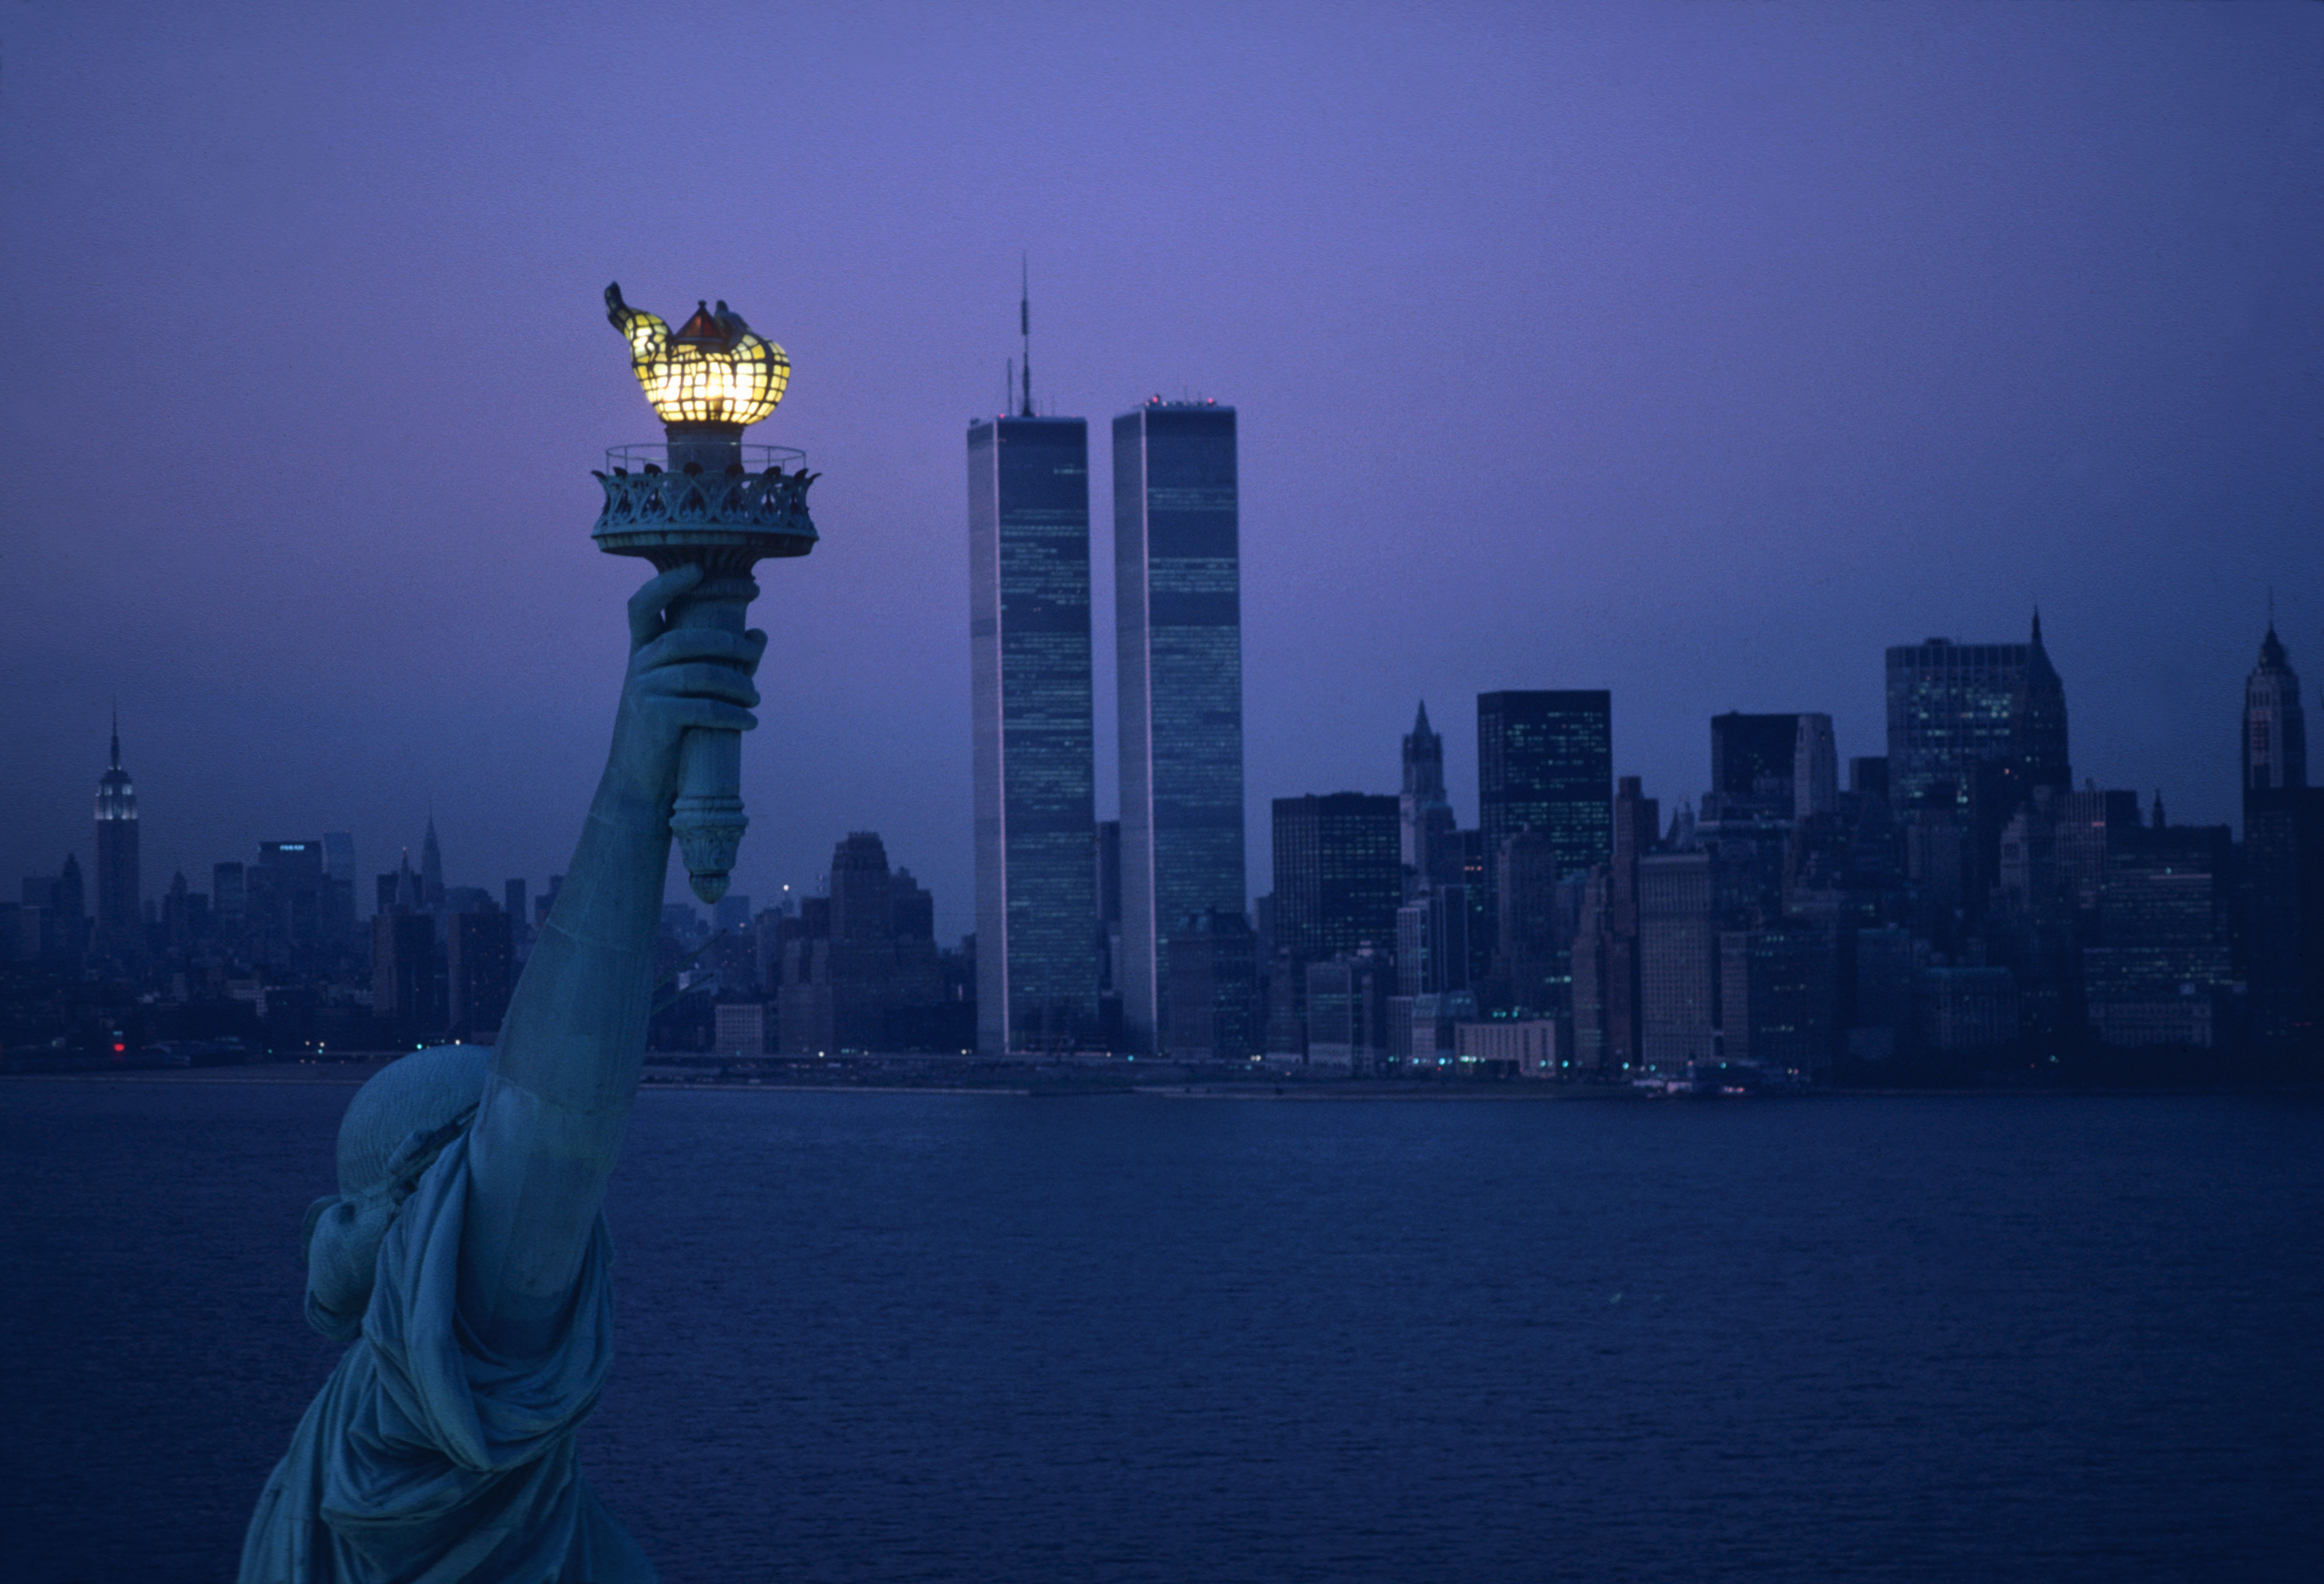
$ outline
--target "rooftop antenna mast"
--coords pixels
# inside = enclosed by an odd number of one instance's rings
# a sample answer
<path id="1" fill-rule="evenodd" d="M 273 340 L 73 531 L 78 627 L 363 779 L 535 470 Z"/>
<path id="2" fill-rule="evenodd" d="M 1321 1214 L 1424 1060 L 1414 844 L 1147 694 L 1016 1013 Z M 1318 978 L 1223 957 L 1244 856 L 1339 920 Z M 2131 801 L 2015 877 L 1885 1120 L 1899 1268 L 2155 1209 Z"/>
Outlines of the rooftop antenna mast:
<path id="1" fill-rule="evenodd" d="M 1021 363 L 1022 392 L 1022 416 L 1028 418 L 1035 416 L 1031 390 L 1029 348 L 1029 282 L 1028 256 L 1020 253 L 1020 334 L 1023 345 L 1023 355 Z"/>

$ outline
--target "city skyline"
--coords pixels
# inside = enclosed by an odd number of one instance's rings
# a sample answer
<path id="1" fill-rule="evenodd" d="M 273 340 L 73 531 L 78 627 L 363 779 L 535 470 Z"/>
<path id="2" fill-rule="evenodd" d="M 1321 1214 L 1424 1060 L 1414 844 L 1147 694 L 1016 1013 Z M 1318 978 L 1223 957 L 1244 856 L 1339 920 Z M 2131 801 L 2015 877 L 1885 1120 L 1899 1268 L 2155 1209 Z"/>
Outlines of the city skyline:
<path id="1" fill-rule="evenodd" d="M 1479 694 L 1483 829 L 1460 830 L 1433 792 L 1441 742 L 1420 714 L 1400 745 L 1406 795 L 1342 793 L 1273 800 L 1274 887 L 1247 917 L 1239 899 L 1185 907 L 1157 940 L 1147 1024 L 1131 1023 L 1120 975 L 1095 1018 L 1047 1004 L 1005 1036 L 978 1015 L 992 979 L 979 943 L 938 946 L 934 898 L 868 830 L 836 843 L 825 893 L 754 913 L 744 893 L 723 895 L 709 926 L 684 902 L 660 907 L 672 1048 L 816 1054 L 901 1049 L 1048 1060 L 1071 1050 L 1312 1067 L 1311 1016 L 1321 1018 L 1323 1075 L 1405 1073 L 1480 1061 L 1480 1074 L 1693 1086 L 1729 1069 L 1781 1084 L 1821 1082 L 1841 1062 L 1859 1078 L 1960 1077 L 1991 1063 L 2105 1060 L 2157 1047 L 2268 1063 L 2310 1044 L 2324 879 L 2324 796 L 2285 747 L 2300 706 L 2297 671 L 2271 624 L 2249 674 L 2237 730 L 2249 835 L 2142 813 L 2137 791 L 2071 785 L 2064 685 L 2040 647 L 1927 643 L 1888 649 L 1890 757 L 1854 756 L 1841 792 L 1825 714 L 1722 714 L 1708 722 L 1711 788 L 1669 822 L 1634 775 L 1609 785 L 1610 698 L 1600 691 Z M 9 1009 L 15 1032 L 115 1039 L 263 1035 L 273 1051 L 441 1033 L 489 1040 L 530 938 L 523 878 L 492 889 L 449 884 L 432 818 L 420 861 L 376 876 L 377 915 L 360 928 L 353 833 L 260 843 L 256 863 L 218 862 L 208 894 L 175 876 L 159 907 L 134 908 L 136 807 L 116 732 L 96 801 L 100 902 L 93 919 L 77 860 L 24 878 L 0 947 L 27 994 Z M 1179 805 L 1148 861 L 1172 886 L 1223 885 L 1223 836 L 1202 795 L 1240 772 L 1207 677 L 1173 677 L 1171 650 L 1215 649 L 1222 634 L 1149 635 L 1157 616 L 1231 615 L 1218 601 L 1185 600 L 1187 551 L 1231 549 L 1225 428 L 1159 457 L 1117 519 L 1157 591 L 1121 612 L 1124 649 L 1157 653 L 1156 806 Z M 1047 791 L 1087 751 L 1080 741 L 1029 778 L 1034 879 L 997 938 L 1010 977 L 1060 941 L 1121 962 L 1120 824 L 1050 808 Z M 1070 521 L 1078 450 L 1048 432 L 992 463 L 999 504 L 1031 508 L 1026 550 Z M 1029 677 L 1037 761 L 1056 700 L 1079 685 L 1036 645 Z M 1426 873 L 1402 863 L 1407 815 L 1433 808 Z M 66 1009 L 83 968 L 105 1001 L 136 992 L 139 1012 Z M 1055 556 L 1034 555 L 1037 619 L 1056 601 Z M 1221 555 L 1190 568 L 1215 597 Z M 1087 859 L 1077 879 L 1047 850 Z M 1128 441 L 1154 449 L 1138 413 Z"/>
<path id="2" fill-rule="evenodd" d="M 1390 11 L 1343 36 L 1291 11 L 1206 14 L 1192 30 L 1116 9 L 1070 30 L 935 18 L 900 50 L 863 51 L 841 18 L 717 18 L 723 53 L 780 53 L 799 79 L 779 123 L 673 121 L 627 89 L 627 33 L 585 9 L 551 32 L 485 6 L 457 52 L 420 20 L 244 13 L 203 22 L 103 5 L 16 19 L 0 171 L 34 226 L 0 263 L 15 367 L 51 370 L 6 410 L 26 473 L 12 510 L 14 603 L 0 637 L 11 769 L 0 860 L 43 874 L 88 842 L 86 797 L 119 698 L 148 891 L 272 837 L 350 829 L 376 860 L 435 815 L 449 849 L 537 879 L 561 869 L 621 662 L 619 603 L 634 582 L 586 543 L 600 451 L 651 431 L 594 310 L 611 274 L 651 299 L 728 296 L 793 352 L 797 383 L 764 438 L 808 450 L 825 542 L 766 594 L 770 700 L 744 765 L 754 824 L 734 883 L 759 897 L 812 886 L 840 833 L 876 827 L 936 893 L 947 939 L 969 927 L 971 741 L 957 425 L 999 395 L 1021 252 L 1045 301 L 1040 393 L 1056 410 L 1113 414 L 1153 393 L 1213 395 L 1240 409 L 1247 879 L 1264 889 L 1272 797 L 1396 787 L 1390 742 L 1425 696 L 1454 722 L 1479 691 L 1606 687 L 1618 696 L 1615 765 L 1668 801 L 1700 796 L 1702 719 L 1728 710 L 1830 713 L 1840 761 L 1881 751 L 1882 679 L 1866 656 L 1940 632 L 1969 644 L 2014 640 L 2035 604 L 2073 699 L 2076 777 L 2164 796 L 2182 821 L 2237 820 L 2236 765 L 2220 746 L 2268 600 L 2296 666 L 2324 633 L 2318 388 L 2324 25 L 2310 8 L 1977 11 L 1642 8 L 1526 15 Z M 646 234 L 609 194 L 731 163 L 756 203 L 723 231 Z M 1111 653 L 1094 656 L 1097 815 L 1117 807 Z M 1473 742 L 1448 732 L 1444 778 L 1465 824 L 1475 799 Z"/>
<path id="3" fill-rule="evenodd" d="M 1710 717 L 1701 791 L 1655 788 L 1644 804 L 1654 817 L 1649 840 L 1672 826 L 1692 824 L 1698 806 L 1708 822 L 1722 800 L 1748 818 L 1789 819 L 1828 811 L 1842 780 L 1829 739 L 1829 717 L 1818 711 L 1752 715 L 1729 712 Z M 520 898 L 535 875 L 505 876 L 504 866 L 485 865 L 494 874 L 467 877 L 484 883 L 447 884 L 433 811 L 425 815 L 416 869 L 411 843 L 390 839 L 358 863 L 354 833 L 332 830 L 294 841 L 256 837 L 241 844 L 257 852 L 256 865 L 275 863 L 282 853 L 310 854 L 318 870 L 351 886 L 353 916 L 366 918 L 398 906 L 437 907 L 449 891 L 486 898 L 497 884 Z M 2173 826 L 2227 828 L 2240 841 L 2251 788 L 2310 786 L 2304 748 L 2306 711 L 2324 708 L 2324 696 L 2303 698 L 2290 650 L 2272 621 L 2262 630 L 2235 714 L 2238 728 L 2231 755 L 2240 784 L 2248 784 L 2236 817 L 2209 821 L 2170 810 Z M 172 888 L 138 861 L 134 827 L 142 823 L 132 778 L 124 768 L 117 721 L 113 724 L 107 768 L 97 777 L 92 865 L 80 865 L 81 847 L 69 845 L 59 860 L 26 866 L 24 879 L 54 880 L 63 864 L 88 873 L 88 915 L 92 929 L 102 929 L 107 904 L 106 835 L 127 824 L 131 840 L 114 848 L 115 889 L 133 888 L 143 905 L 158 905 Z M 1275 792 L 1267 797 L 1272 813 L 1265 825 L 1247 830 L 1245 841 L 1265 840 L 1272 855 L 1289 806 L 1378 806 L 1401 846 L 1409 797 L 1344 787 L 1333 792 Z M 1095 817 L 1078 837 L 1071 888 L 1050 885 L 1047 889 L 1102 922 L 1101 843 L 1111 829 L 1118 843 L 1120 819 Z M 1546 701 L 1576 708 L 1582 716 L 1610 720 L 1610 695 L 1587 691 L 1477 695 L 1481 736 L 1488 719 L 1498 725 L 1508 700 Z M 1405 782 L 1434 785 L 1445 736 L 1428 729 L 1425 700 L 1418 709 L 1416 729 L 1398 737 Z M 2041 778 L 2005 775 L 2005 787 L 2043 786 L 2061 796 L 2100 787 L 2105 782 L 2056 756 L 2044 761 Z M 2023 657 L 2027 645 L 1971 645 L 1935 637 L 1922 644 L 1889 648 L 1886 675 L 1895 682 L 1898 656 L 1957 648 L 1971 664 L 1985 656 Z M 2058 755 L 2063 754 L 2064 716 L 2061 680 L 2043 658 L 2048 686 L 2030 712 L 2040 727 L 2053 727 Z M 794 909 L 807 898 L 831 897 L 832 874 L 828 864 L 805 884 L 786 883 L 758 896 L 763 905 Z M 1498 845 L 1486 828 L 1482 797 L 1472 802 L 1477 818 L 1468 821 L 1460 807 L 1425 797 L 1415 807 L 1436 806 L 1450 822 L 1444 834 Z M 1846 780 L 1851 784 L 1869 760 L 1895 807 L 1904 807 L 1918 796 L 1897 785 L 1890 757 L 1851 755 Z M 1795 793 L 1793 776 L 1771 784 L 1766 769 L 1778 756 L 1794 769 L 1808 768 L 1823 788 L 1805 798 Z M 217 871 L 254 867 L 247 858 L 221 857 L 171 871 L 194 887 Z M 1624 792 L 1609 788 L 1603 834 L 1609 852 L 1620 846 Z M 2025 734 L 2006 720 L 1990 734 L 1997 751 L 2023 760 Z M 2136 797 L 2142 820 L 2148 817 L 2149 787 L 2138 784 L 2107 788 L 2104 796 Z M 1499 841 L 1522 829 L 1548 837 L 1547 828 L 1533 820 L 1503 816 Z M 1245 901 L 1255 903 L 1273 891 L 1284 870 L 1272 859 L 1268 885 L 1253 885 Z M 1618 774 L 1622 761 L 1615 750 L 1609 777 L 1642 790 L 1650 785 L 1636 775 Z M 1893 744 L 1912 707 L 1899 695 L 1888 735 Z M 1554 861 L 1553 870 L 1574 875 L 1606 854 L 1594 849 L 1579 867 Z M 681 870 L 673 866 L 669 895 L 673 906 L 683 904 Z M 1777 756 L 1773 745 L 1778 736 L 1795 744 L 1791 754 Z M 1406 868 L 1405 884 L 1425 889 L 1425 878 Z M 542 906 L 561 873 L 547 871 Z M 1438 859 L 1457 864 L 1458 842 Z M 1962 792 L 1958 797 L 1966 817 L 1975 799 Z M 396 868 L 380 868 L 391 849 L 398 854 Z M 1995 769 L 2018 769 L 2001 758 L 1987 758 Z M 722 918 L 734 910 L 724 901 L 711 911 Z M 1489 893 L 1479 904 L 1486 913 L 1493 909 Z M 1756 799 L 1739 789 L 1756 782 Z M 2273 766 L 2270 780 L 2255 767 Z"/>

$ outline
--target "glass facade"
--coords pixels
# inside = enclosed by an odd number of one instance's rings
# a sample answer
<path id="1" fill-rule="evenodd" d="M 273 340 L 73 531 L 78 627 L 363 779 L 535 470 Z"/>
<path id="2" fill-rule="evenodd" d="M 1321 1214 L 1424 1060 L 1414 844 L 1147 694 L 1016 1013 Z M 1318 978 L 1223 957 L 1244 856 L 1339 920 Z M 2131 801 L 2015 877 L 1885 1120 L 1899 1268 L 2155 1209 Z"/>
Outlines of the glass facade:
<path id="1" fill-rule="evenodd" d="M 1122 954 L 1115 968 L 1126 1043 L 1133 1051 L 1157 1049 L 1159 1013 L 1167 1005 L 1167 942 L 1184 922 L 1219 909 L 1240 916 L 1246 909 L 1236 436 L 1235 410 L 1213 404 L 1154 402 L 1116 419 L 1113 428 L 1121 807 Z"/>
<path id="2" fill-rule="evenodd" d="M 1497 854 L 1506 839 L 1529 825 L 1550 837 L 1561 877 L 1609 859 L 1612 850 L 1612 793 L 1609 692 L 1603 690 L 1489 692 L 1478 697 L 1480 823 L 1486 852 Z"/>
<path id="3" fill-rule="evenodd" d="M 1956 805 L 1966 807 L 1974 797 L 1979 765 L 2002 766 L 2022 787 L 2070 785 L 2067 764 L 2067 723 L 2061 683 L 2043 649 L 2037 623 L 2030 644 L 1958 644 L 1941 639 L 1886 650 L 1887 739 L 1891 797 L 1897 807 L 1909 807 L 1950 787 Z"/>
<path id="4" fill-rule="evenodd" d="M 1732 712 L 1711 718 L 1711 790 L 1724 797 L 1747 802 L 1758 797 L 1788 806 L 1792 803 L 1798 716 L 1793 714 L 1751 714 Z"/>
<path id="5" fill-rule="evenodd" d="M 979 1049 L 990 1053 L 1067 1048 L 1094 1036 L 1099 967 L 1093 878 L 1093 771 L 1087 424 L 1079 419 L 1005 418 L 973 425 L 968 433 Z"/>
<path id="6" fill-rule="evenodd" d="M 1272 806 L 1275 944 L 1302 963 L 1323 961 L 1368 944 L 1383 949 L 1397 938 L 1397 911 L 1403 891 L 1397 797 L 1342 793 L 1274 799 Z"/>

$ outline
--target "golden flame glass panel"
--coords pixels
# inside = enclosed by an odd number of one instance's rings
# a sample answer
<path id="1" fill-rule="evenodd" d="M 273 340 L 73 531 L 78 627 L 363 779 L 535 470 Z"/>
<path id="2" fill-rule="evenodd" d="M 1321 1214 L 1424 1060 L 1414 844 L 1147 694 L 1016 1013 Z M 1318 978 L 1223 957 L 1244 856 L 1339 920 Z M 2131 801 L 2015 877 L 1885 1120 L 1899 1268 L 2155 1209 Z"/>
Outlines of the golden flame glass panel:
<path id="1" fill-rule="evenodd" d="M 748 425 L 767 417 L 781 401 L 788 383 L 790 364 L 783 348 L 745 329 L 728 348 L 722 349 L 671 340 L 666 321 L 654 315 L 622 305 L 620 327 L 630 344 L 633 369 L 650 404 L 665 422 L 719 422 Z"/>

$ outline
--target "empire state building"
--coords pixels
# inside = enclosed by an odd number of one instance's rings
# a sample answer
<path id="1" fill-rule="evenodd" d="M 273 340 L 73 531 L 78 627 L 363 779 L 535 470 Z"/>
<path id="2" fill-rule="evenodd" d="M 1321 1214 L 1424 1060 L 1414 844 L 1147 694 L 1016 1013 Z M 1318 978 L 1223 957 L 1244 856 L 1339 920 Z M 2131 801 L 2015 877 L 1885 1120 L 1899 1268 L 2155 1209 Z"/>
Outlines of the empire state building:
<path id="1" fill-rule="evenodd" d="M 101 777 L 95 800 L 96 923 L 99 941 L 129 942 L 135 939 L 141 918 L 139 833 L 137 803 L 133 783 L 122 765 L 116 715 L 112 734 L 110 768 Z"/>

